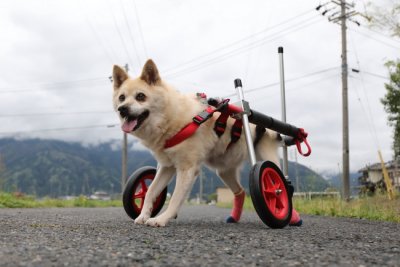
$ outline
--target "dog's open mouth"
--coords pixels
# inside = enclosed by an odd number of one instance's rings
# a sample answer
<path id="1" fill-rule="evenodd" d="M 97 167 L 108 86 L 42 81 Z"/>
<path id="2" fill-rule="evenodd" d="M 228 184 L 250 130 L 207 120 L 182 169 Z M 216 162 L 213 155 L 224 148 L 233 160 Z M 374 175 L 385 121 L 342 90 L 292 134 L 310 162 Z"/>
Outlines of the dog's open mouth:
<path id="1" fill-rule="evenodd" d="M 136 130 L 141 126 L 143 122 L 149 115 L 149 111 L 147 110 L 137 116 L 130 115 L 124 118 L 124 121 L 122 125 L 122 130 L 127 133 L 128 133 L 132 132 Z"/>

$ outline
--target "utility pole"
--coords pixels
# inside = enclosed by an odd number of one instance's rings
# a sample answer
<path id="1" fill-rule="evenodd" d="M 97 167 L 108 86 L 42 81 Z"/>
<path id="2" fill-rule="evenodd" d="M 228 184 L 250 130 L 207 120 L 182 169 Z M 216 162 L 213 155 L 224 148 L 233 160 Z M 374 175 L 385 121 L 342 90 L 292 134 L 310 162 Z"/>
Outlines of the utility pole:
<path id="1" fill-rule="evenodd" d="M 343 163 L 343 195 L 345 200 L 348 201 L 350 198 L 350 191 L 349 168 L 349 142 L 348 107 L 348 73 L 347 56 L 347 52 L 346 13 L 346 5 L 345 0 L 340 0 L 341 14 L 340 18 L 341 22 L 341 27 L 342 49 L 342 106 L 342 116 L 343 144 L 342 143 Z"/>
<path id="2" fill-rule="evenodd" d="M 125 185 L 127 178 L 127 135 L 124 131 L 123 133 L 122 146 L 122 159 L 121 178 L 121 192 L 123 192 L 125 187 Z M 127 64 L 125 64 L 124 68 L 127 73 L 129 70 L 129 65 Z M 109 78 L 111 82 L 113 82 L 112 77 L 111 75 Z"/>
<path id="3" fill-rule="evenodd" d="M 332 0 L 330 1 L 318 6 L 315 10 L 319 11 L 322 7 L 326 8 L 320 13 L 324 16 L 327 15 L 329 21 L 339 24 L 341 27 L 341 43 L 342 47 L 341 51 L 342 67 L 341 65 L 342 87 L 342 169 L 343 197 L 346 201 L 350 201 L 350 174 L 349 151 L 349 123 L 348 100 L 348 76 L 347 53 L 347 32 L 346 22 L 349 20 L 355 23 L 359 26 L 360 24 L 356 21 L 352 20 L 352 17 L 357 14 L 354 10 L 354 4 L 349 4 L 344 0 Z M 341 10 L 336 10 L 338 6 Z"/>
<path id="4" fill-rule="evenodd" d="M 296 192 L 300 192 L 299 178 L 298 171 L 298 162 L 297 155 L 297 151 L 295 148 L 294 152 L 295 160 L 295 174 L 296 188 Z"/>
<path id="5" fill-rule="evenodd" d="M 127 133 L 123 132 L 122 149 L 122 160 L 121 179 L 121 192 L 123 192 L 127 178 L 127 137 Z M 129 66 L 126 63 L 124 67 L 126 72 L 130 71 L 129 70 Z"/>
<path id="6" fill-rule="evenodd" d="M 203 171 L 204 170 L 200 169 L 199 182 L 199 204 L 203 203 L 202 202 L 203 196 L 203 182 L 204 178 Z"/>

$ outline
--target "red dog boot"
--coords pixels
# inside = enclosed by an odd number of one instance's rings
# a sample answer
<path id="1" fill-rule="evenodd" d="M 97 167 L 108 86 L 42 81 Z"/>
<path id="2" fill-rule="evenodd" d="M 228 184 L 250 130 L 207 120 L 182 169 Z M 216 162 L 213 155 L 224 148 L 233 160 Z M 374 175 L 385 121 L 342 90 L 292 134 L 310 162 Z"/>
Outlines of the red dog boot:
<path id="1" fill-rule="evenodd" d="M 293 208 L 292 211 L 292 215 L 291 219 L 289 223 L 289 226 L 301 226 L 303 221 L 302 220 L 300 217 L 299 213 Z"/>
<path id="2" fill-rule="evenodd" d="M 240 219 L 242 213 L 245 196 L 246 195 L 244 190 L 242 188 L 241 191 L 234 196 L 233 207 L 231 213 L 231 214 L 226 220 L 227 223 L 237 223 Z"/>

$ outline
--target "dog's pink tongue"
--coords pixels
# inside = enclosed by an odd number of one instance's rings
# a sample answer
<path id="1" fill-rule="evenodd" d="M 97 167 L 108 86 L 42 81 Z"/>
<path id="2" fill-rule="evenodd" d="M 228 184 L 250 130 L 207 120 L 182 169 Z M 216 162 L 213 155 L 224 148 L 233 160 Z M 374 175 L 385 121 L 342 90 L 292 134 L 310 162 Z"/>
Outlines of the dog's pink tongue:
<path id="1" fill-rule="evenodd" d="M 122 127 L 122 129 L 125 133 L 129 133 L 133 131 L 133 130 L 137 124 L 137 120 L 134 120 L 130 121 L 125 121 L 122 126 L 121 129 Z"/>

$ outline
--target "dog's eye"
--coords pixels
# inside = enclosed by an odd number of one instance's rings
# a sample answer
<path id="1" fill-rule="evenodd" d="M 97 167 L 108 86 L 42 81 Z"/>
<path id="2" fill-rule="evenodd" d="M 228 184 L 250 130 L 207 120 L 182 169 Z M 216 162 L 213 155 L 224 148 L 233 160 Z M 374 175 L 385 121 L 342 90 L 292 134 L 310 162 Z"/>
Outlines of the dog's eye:
<path id="1" fill-rule="evenodd" d="M 141 102 L 145 101 L 146 97 L 145 94 L 141 93 L 138 93 L 136 96 L 136 100 Z"/>
<path id="2" fill-rule="evenodd" d="M 119 98 L 120 103 L 121 102 L 125 101 L 125 95 L 120 95 Z"/>

